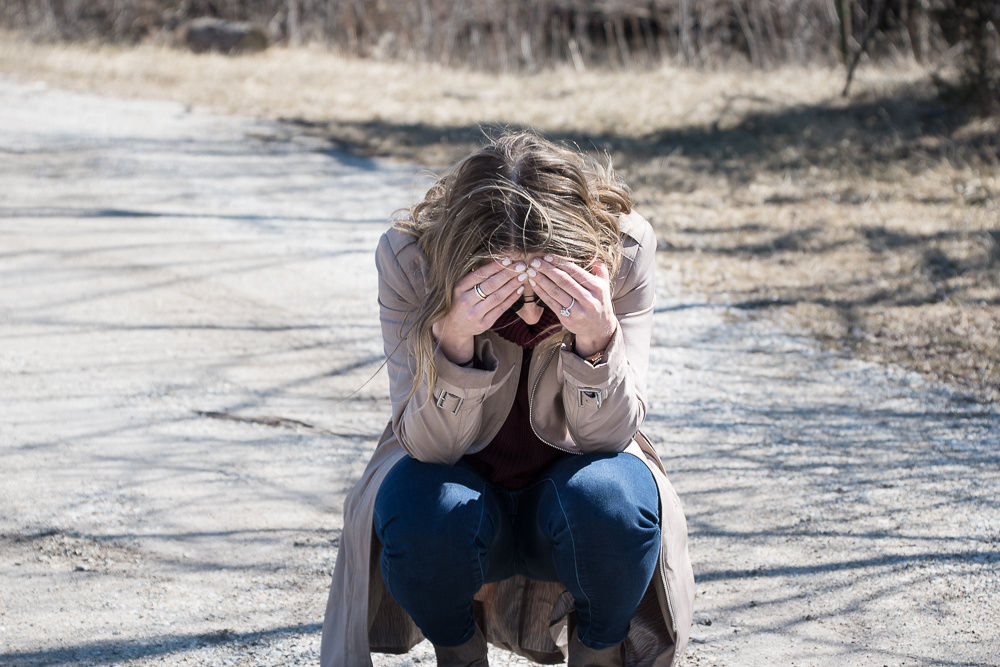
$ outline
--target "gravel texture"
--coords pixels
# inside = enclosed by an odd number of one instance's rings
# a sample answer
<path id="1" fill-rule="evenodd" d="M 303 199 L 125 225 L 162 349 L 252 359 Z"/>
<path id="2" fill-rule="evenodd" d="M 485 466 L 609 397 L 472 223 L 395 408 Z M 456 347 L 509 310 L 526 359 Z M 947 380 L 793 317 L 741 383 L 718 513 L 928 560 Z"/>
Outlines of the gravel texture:
<path id="1" fill-rule="evenodd" d="M 419 197 L 428 180 L 410 166 L 342 155 L 286 126 L 246 118 L 213 116 L 172 103 L 116 100 L 0 81 L 0 663 L 7 665 L 314 665 L 326 591 L 337 546 L 344 495 L 361 470 L 389 414 L 375 300 L 374 247 L 391 211 Z M 650 413 L 646 425 L 687 508 L 698 587 L 697 624 L 684 665 L 1000 665 L 1000 417 L 996 408 L 908 372 L 849 359 L 770 322 L 677 291 L 677 272 L 664 255 L 653 344 Z M 435 663 L 426 642 L 406 656 L 375 656 L 378 667 Z M 492 665 L 529 664 L 496 650 Z"/>

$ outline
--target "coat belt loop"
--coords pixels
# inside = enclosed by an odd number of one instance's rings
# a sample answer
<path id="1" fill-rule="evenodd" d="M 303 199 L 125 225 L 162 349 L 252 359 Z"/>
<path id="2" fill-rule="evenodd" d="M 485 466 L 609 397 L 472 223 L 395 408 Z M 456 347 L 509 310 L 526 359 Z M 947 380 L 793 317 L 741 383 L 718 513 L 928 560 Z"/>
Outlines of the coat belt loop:
<path id="1" fill-rule="evenodd" d="M 441 391 L 436 402 L 436 406 L 451 413 L 451 414 L 456 416 L 464 401 L 464 398 L 457 396 L 446 391 Z M 452 409 L 447 404 L 449 398 L 455 399 L 454 406 Z"/>

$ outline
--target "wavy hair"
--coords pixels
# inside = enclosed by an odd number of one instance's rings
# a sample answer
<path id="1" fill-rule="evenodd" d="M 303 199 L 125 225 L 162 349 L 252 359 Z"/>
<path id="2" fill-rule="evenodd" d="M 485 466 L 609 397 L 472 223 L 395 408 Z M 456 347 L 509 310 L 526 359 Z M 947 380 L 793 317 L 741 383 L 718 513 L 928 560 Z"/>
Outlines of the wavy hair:
<path id="1" fill-rule="evenodd" d="M 416 376 L 410 397 L 425 379 L 432 388 L 438 377 L 433 361 L 436 348 L 431 326 L 450 312 L 456 282 L 486 262 L 513 253 L 528 255 L 544 253 L 572 261 L 586 269 L 598 258 L 604 262 L 612 279 L 618 273 L 623 255 L 618 217 L 631 212 L 632 200 L 627 186 L 615 176 L 610 164 L 606 167 L 580 153 L 528 132 L 506 133 L 459 162 L 430 188 L 423 200 L 395 219 L 393 226 L 416 237 L 428 263 L 428 293 L 424 303 L 414 308 L 403 322 L 408 334 L 401 333 L 416 363 Z M 562 337 L 551 335 L 543 345 L 557 345 Z"/>

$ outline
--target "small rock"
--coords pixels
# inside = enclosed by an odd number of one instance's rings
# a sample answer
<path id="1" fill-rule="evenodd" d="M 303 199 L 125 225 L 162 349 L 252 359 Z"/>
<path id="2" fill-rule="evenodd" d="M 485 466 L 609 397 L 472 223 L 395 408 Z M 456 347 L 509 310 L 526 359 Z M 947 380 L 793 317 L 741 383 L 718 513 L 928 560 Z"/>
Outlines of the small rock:
<path id="1" fill-rule="evenodd" d="M 195 52 L 215 51 L 228 54 L 261 51 L 268 47 L 269 43 L 264 30 L 249 23 L 228 21 L 211 17 L 202 17 L 193 20 L 180 28 L 178 32 L 181 41 Z"/>
<path id="2" fill-rule="evenodd" d="M 91 566 L 86 563 L 78 563 L 75 567 L 75 571 L 79 571 L 86 572 L 91 570 Z"/>

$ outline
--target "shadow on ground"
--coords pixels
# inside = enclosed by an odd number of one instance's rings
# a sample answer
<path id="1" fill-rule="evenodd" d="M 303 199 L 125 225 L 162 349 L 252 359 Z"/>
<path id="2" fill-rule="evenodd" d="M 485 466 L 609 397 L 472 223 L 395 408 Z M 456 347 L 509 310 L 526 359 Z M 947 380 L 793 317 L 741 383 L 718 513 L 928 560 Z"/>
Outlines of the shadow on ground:
<path id="1" fill-rule="evenodd" d="M 1000 136 L 988 125 L 970 127 L 975 117 L 971 110 L 947 106 L 925 87 L 913 87 L 879 99 L 859 98 L 844 104 L 837 99 L 820 106 L 799 105 L 773 110 L 744 113 L 728 110 L 742 99 L 734 96 L 716 119 L 699 119 L 686 127 L 662 130 L 641 136 L 571 132 L 545 132 L 545 136 L 593 153 L 613 155 L 618 166 L 628 171 L 635 160 L 684 156 L 691 161 L 686 167 L 727 176 L 736 185 L 747 182 L 762 170 L 781 171 L 817 165 L 877 171 L 879 164 L 896 164 L 902 161 L 917 169 L 932 166 L 944 160 L 995 163 L 1000 159 Z M 461 157 L 502 131 L 531 128 L 485 124 L 444 126 L 422 123 L 400 124 L 380 120 L 349 123 L 321 123 L 286 118 L 286 122 L 327 137 L 340 148 L 362 156 L 403 157 L 436 167 Z"/>
<path id="2" fill-rule="evenodd" d="M 0 661 L 11 667 L 40 667 L 50 665 L 112 665 L 138 658 L 169 660 L 171 655 L 192 651 L 201 648 L 219 645 L 234 646 L 248 646 L 283 636 L 318 635 L 322 624 L 312 623 L 271 629 L 261 631 L 240 633 L 225 631 L 204 634 L 168 635 L 158 637 L 120 641 L 101 641 L 87 642 L 64 648 L 27 652 L 0 653 Z"/>

